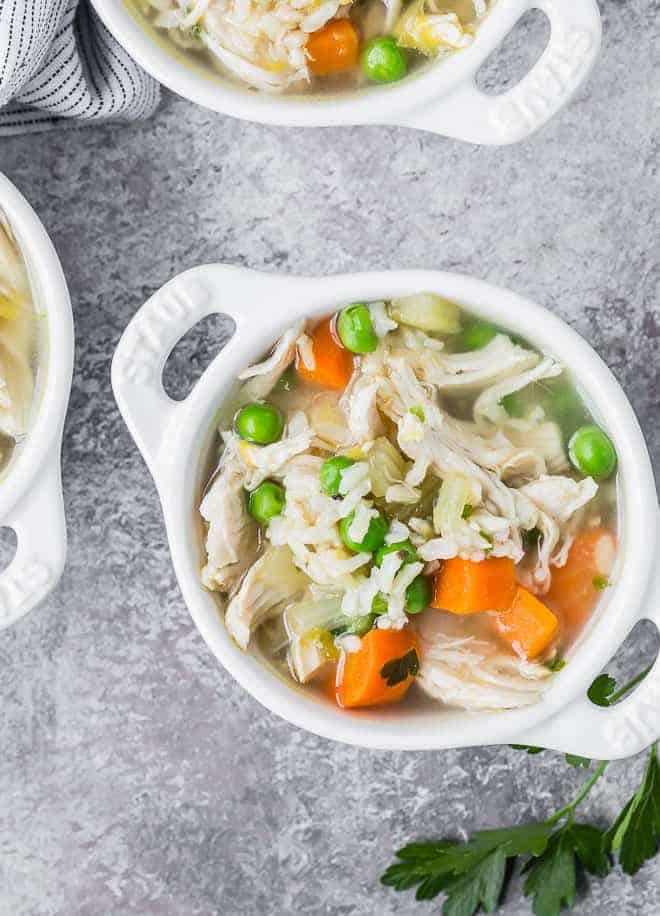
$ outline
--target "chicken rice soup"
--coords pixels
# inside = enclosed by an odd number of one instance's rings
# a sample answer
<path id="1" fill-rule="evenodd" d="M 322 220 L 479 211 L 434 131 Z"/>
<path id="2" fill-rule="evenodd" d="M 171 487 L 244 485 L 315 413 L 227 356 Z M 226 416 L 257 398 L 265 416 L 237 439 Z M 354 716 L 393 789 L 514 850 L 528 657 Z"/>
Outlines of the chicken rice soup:
<path id="1" fill-rule="evenodd" d="M 35 327 L 35 314 L 27 269 L 17 242 L 4 215 L 0 209 L 0 471 L 5 470 L 16 446 L 25 438 L 33 396 L 38 343 Z"/>
<path id="2" fill-rule="evenodd" d="M 542 695 L 614 574 L 617 547 L 616 452 L 606 432 L 595 423 L 566 370 L 554 357 L 537 351 L 518 337 L 434 294 L 422 293 L 389 301 L 353 303 L 320 321 L 302 321 L 286 331 L 263 361 L 242 372 L 220 427 L 219 459 L 201 500 L 206 562 L 200 577 L 205 587 L 222 594 L 226 628 L 239 647 L 267 660 L 293 681 L 329 696 L 343 709 L 423 699 L 465 709 L 507 709 L 532 704 Z"/>
<path id="3" fill-rule="evenodd" d="M 439 60 L 472 44 L 478 27 L 496 0 L 320 0 L 172 0 L 129 0 L 149 25 L 181 49 L 193 60 L 251 87 L 268 92 L 314 92 L 355 88 L 368 83 L 384 84 L 397 81 L 426 60 Z"/>

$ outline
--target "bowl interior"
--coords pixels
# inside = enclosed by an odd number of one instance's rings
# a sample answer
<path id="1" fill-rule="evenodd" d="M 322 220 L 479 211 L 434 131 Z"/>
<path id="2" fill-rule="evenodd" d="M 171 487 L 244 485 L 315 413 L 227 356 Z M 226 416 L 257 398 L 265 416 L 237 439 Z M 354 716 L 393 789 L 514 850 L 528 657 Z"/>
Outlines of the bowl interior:
<path id="1" fill-rule="evenodd" d="M 0 173 L 0 206 L 10 225 L 20 248 L 27 267 L 37 325 L 36 333 L 38 354 L 35 364 L 35 387 L 30 414 L 28 432 L 22 443 L 15 450 L 6 472 L 11 476 L 11 486 L 0 489 L 0 517 L 4 516 L 9 508 L 21 495 L 30 484 L 41 465 L 47 458 L 62 426 L 70 389 L 73 357 L 73 323 L 69 295 L 59 259 L 43 226 L 29 204 L 11 183 Z"/>
<path id="2" fill-rule="evenodd" d="M 425 748 L 501 742 L 555 712 L 585 689 L 634 624 L 648 577 L 653 547 L 639 533 L 652 528 L 655 495 L 647 451 L 633 412 L 611 373 L 585 341 L 555 316 L 513 294 L 468 278 L 430 272 L 402 272 L 325 279 L 289 289 L 286 318 L 275 307 L 270 329 L 247 335 L 241 328 L 205 374 L 184 407 L 185 415 L 172 431 L 177 440 L 168 482 L 160 487 L 175 565 L 184 596 L 203 637 L 226 668 L 264 705 L 298 725 L 325 736 L 373 747 Z M 493 713 L 468 713 L 428 703 L 375 710 L 342 711 L 317 696 L 282 679 L 250 653 L 240 651 L 225 630 L 219 598 L 203 589 L 199 580 L 203 557 L 198 505 L 216 443 L 215 434 L 219 413 L 239 371 L 260 356 L 280 331 L 299 317 L 323 314 L 356 299 L 388 298 L 422 290 L 434 291 L 458 302 L 469 310 L 519 332 L 541 351 L 557 356 L 572 372 L 581 393 L 595 417 L 611 433 L 620 459 L 618 484 L 620 545 L 616 585 L 605 592 L 599 606 L 568 655 L 568 663 L 539 703 L 523 709 Z"/>
<path id="3" fill-rule="evenodd" d="M 195 61 L 182 49 L 176 48 L 154 28 L 131 0 L 92 0 L 94 6 L 107 27 L 144 69 L 170 89 L 203 106 L 240 118 L 290 126 L 316 126 L 365 123 L 394 123 L 407 112 L 437 98 L 458 83 L 470 77 L 485 59 L 500 43 L 523 12 L 504 3 L 495 6 L 483 22 L 472 45 L 434 64 L 419 66 L 399 83 L 317 94 L 270 94 L 251 89 Z"/>

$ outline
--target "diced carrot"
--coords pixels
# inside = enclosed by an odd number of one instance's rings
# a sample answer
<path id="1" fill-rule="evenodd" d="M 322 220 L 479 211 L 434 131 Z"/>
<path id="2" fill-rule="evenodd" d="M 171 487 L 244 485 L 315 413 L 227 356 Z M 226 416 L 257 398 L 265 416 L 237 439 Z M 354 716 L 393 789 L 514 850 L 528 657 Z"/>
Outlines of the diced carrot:
<path id="1" fill-rule="evenodd" d="M 431 606 L 461 615 L 466 615 L 489 611 L 504 611 L 509 608 L 515 596 L 516 589 L 515 566 L 510 558 L 488 558 L 478 562 L 456 558 L 446 560 L 435 577 L 433 595 Z"/>
<path id="2" fill-rule="evenodd" d="M 514 599 L 508 611 L 497 614 L 495 621 L 498 632 L 511 646 L 517 654 L 527 659 L 537 658 L 548 649 L 558 633 L 559 622 L 556 616 L 528 590 L 519 586 Z"/>
<path id="3" fill-rule="evenodd" d="M 576 537 L 569 552 L 566 564 L 562 567 L 551 567 L 551 584 L 544 600 L 560 617 L 564 638 L 575 638 L 595 606 L 601 593 L 602 582 L 606 583 L 614 564 L 616 553 L 616 538 L 613 532 L 603 527 L 597 527 L 582 531 Z"/>
<path id="4" fill-rule="evenodd" d="M 296 368 L 300 376 L 325 388 L 336 390 L 343 390 L 350 379 L 353 369 L 353 355 L 339 342 L 334 333 L 331 318 L 320 323 L 312 334 L 312 347 L 315 365 L 313 369 L 309 369 L 298 356 Z"/>
<path id="5" fill-rule="evenodd" d="M 309 69 L 318 76 L 324 76 L 354 68 L 357 64 L 358 60 L 359 41 L 357 31 L 349 19 L 329 20 L 321 29 L 311 33 L 307 41 L 306 49 L 309 55 Z"/>
<path id="6" fill-rule="evenodd" d="M 363 707 L 395 703 L 402 699 L 408 690 L 413 680 L 413 675 L 409 675 L 399 683 L 388 687 L 387 675 L 383 676 L 382 669 L 388 662 L 402 658 L 413 650 L 417 651 L 417 642 L 414 634 L 408 627 L 401 630 L 372 629 L 362 639 L 360 648 L 357 652 L 345 653 L 340 661 L 337 675 L 336 696 L 338 705 L 344 708 Z"/>

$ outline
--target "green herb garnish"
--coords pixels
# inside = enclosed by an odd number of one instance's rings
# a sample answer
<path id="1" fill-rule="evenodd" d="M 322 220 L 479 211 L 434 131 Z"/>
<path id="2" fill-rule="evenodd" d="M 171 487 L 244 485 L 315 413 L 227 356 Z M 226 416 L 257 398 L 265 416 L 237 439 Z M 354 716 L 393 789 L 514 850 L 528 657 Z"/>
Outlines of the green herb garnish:
<path id="1" fill-rule="evenodd" d="M 572 801 L 541 822 L 473 833 L 467 842 L 410 843 L 396 853 L 397 860 L 381 877 L 382 883 L 399 891 L 416 888 L 416 900 L 431 900 L 444 892 L 443 916 L 474 916 L 478 911 L 493 912 L 502 902 L 509 874 L 520 856 L 525 856 L 522 871 L 525 875 L 524 894 L 530 899 L 534 916 L 559 916 L 562 910 L 574 906 L 580 872 L 587 872 L 596 877 L 605 877 L 611 869 L 611 856 L 618 854 L 619 864 L 626 874 L 634 875 L 646 861 L 656 855 L 660 846 L 660 764 L 655 743 L 651 749 L 642 783 L 607 831 L 575 821 L 576 810 L 605 772 L 610 761 L 602 761 L 588 777 Z M 610 705 L 634 688 L 648 674 L 649 667 L 617 691 L 614 678 L 603 674 L 593 682 L 589 691 L 590 699 L 602 706 Z M 591 760 L 567 753 L 565 761 L 575 767 L 584 768 L 591 766 Z M 510 745 L 531 754 L 541 753 L 543 748 L 526 745 Z"/>
<path id="2" fill-rule="evenodd" d="M 592 582 L 594 589 L 600 591 L 605 590 L 609 585 L 609 579 L 605 576 L 601 575 L 597 575 L 593 578 Z"/>
<path id="3" fill-rule="evenodd" d="M 425 413 L 421 406 L 414 406 L 409 409 L 409 413 L 415 416 L 423 422 L 425 421 Z"/>
<path id="4" fill-rule="evenodd" d="M 625 874 L 634 875 L 645 862 L 656 854 L 660 840 L 660 765 L 657 754 L 657 745 L 653 744 L 645 772 L 641 785 L 624 807 L 622 811 L 606 835 L 608 846 L 612 853 L 618 853 L 621 866 Z"/>
<path id="5" fill-rule="evenodd" d="M 542 534 L 539 528 L 535 527 L 534 528 L 522 531 L 522 543 L 524 551 L 528 551 L 537 546 Z"/>
<path id="6" fill-rule="evenodd" d="M 416 676 L 419 671 L 419 659 L 415 649 L 412 649 L 401 657 L 396 659 L 392 659 L 382 666 L 380 673 L 381 677 L 386 680 L 387 686 L 392 687 L 403 682 L 410 676 Z"/>
<path id="7" fill-rule="evenodd" d="M 592 683 L 588 690 L 587 695 L 591 702 L 598 706 L 605 707 L 611 705 L 612 699 L 616 686 L 616 680 L 608 674 L 604 674 L 597 677 Z"/>
<path id="8" fill-rule="evenodd" d="M 521 744 L 512 744 L 508 745 L 513 749 L 523 751 L 530 755 L 535 755 L 543 752 L 545 749 L 541 747 Z"/>
<path id="9" fill-rule="evenodd" d="M 592 762 L 591 759 L 587 758 L 577 755 L 570 754 L 566 754 L 565 759 L 568 764 L 576 768 L 586 768 L 590 767 Z"/>
<path id="10" fill-rule="evenodd" d="M 462 519 L 467 520 L 473 515 L 474 509 L 470 504 L 465 504 L 461 514 Z"/>

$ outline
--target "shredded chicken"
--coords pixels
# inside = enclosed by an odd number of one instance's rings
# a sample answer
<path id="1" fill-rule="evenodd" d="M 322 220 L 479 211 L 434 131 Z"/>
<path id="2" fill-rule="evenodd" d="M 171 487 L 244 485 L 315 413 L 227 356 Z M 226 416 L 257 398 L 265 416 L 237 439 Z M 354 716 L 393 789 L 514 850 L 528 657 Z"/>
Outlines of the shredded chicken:
<path id="1" fill-rule="evenodd" d="M 426 694 L 446 705 L 472 710 L 512 709 L 533 704 L 539 700 L 551 677 L 551 672 L 546 666 L 525 661 L 499 650 L 487 641 L 451 632 L 449 624 L 439 613 L 427 612 L 417 624 L 421 647 L 421 665 L 416 682 Z"/>
<path id="2" fill-rule="evenodd" d="M 265 360 L 248 368 L 239 374 L 239 380 L 250 380 L 242 389 L 242 401 L 260 400 L 268 396 L 283 374 L 293 361 L 299 342 L 304 335 L 304 322 L 299 322 L 284 333 L 277 343 L 269 357 Z"/>
<path id="3" fill-rule="evenodd" d="M 271 399 L 285 420 L 281 437 L 262 446 L 241 440 L 235 430 L 221 430 L 224 448 L 221 464 L 200 509 L 208 525 L 205 584 L 228 595 L 226 625 L 239 646 L 246 648 L 255 630 L 265 623 L 258 646 L 268 637 L 280 662 L 287 661 L 291 677 L 303 685 L 326 674 L 330 657 L 360 650 L 360 641 L 371 629 L 400 630 L 413 626 L 419 632 L 421 666 L 416 681 L 424 692 L 443 704 L 469 709 L 513 709 L 538 701 L 552 674 L 540 661 L 557 648 L 556 640 L 521 660 L 476 607 L 474 623 L 443 610 L 425 611 L 432 585 L 428 578 L 443 570 L 443 562 L 458 557 L 478 564 L 490 558 L 509 558 L 513 563 L 498 566 L 539 597 L 550 588 L 554 568 L 565 564 L 573 540 L 588 524 L 601 524 L 599 507 L 611 499 L 591 477 L 572 475 L 553 399 L 555 387 L 538 384 L 561 376 L 562 365 L 498 332 L 481 350 L 469 350 L 459 307 L 430 292 L 397 299 L 396 310 L 384 302 L 366 304 L 371 320 L 369 352 L 355 357 L 351 379 L 341 391 L 307 384 L 318 366 L 313 327 L 300 322 L 281 338 L 267 358 L 241 374 L 244 390 L 262 380 L 270 387 L 293 359 L 306 367 L 305 382 L 277 388 Z M 273 514 L 260 519 L 261 544 L 256 544 L 256 526 L 248 514 L 246 494 L 268 480 L 281 496 Z M 603 549 L 610 566 L 617 542 L 607 533 Z M 467 352 L 458 352 L 462 338 Z"/>
<path id="4" fill-rule="evenodd" d="M 308 37 L 332 20 L 350 17 L 355 0 L 192 0 L 137 0 L 157 28 L 165 30 L 174 43 L 191 52 L 207 52 L 227 73 L 248 85 L 267 93 L 280 93 L 290 87 L 304 88 L 312 78 L 307 47 Z M 378 33 L 395 33 L 400 44 L 427 55 L 444 56 L 468 46 L 474 39 L 474 29 L 487 12 L 485 0 L 473 0 L 473 17 L 466 22 L 454 12 L 438 12 L 436 0 L 417 0 L 402 11 L 402 0 L 383 0 L 385 16 L 377 15 Z M 379 0 L 374 0 L 369 9 L 382 10 Z M 364 12 L 358 8 L 356 15 L 364 20 Z M 466 10 L 465 0 L 459 0 L 459 5 Z"/>
<path id="5" fill-rule="evenodd" d="M 271 616 L 283 610 L 286 604 L 292 602 L 300 595 L 307 585 L 307 578 L 298 571 L 293 563 L 290 551 L 285 547 L 267 547 L 263 555 L 253 562 L 238 590 L 228 604 L 225 617 L 226 626 L 233 638 L 241 648 L 246 649 L 253 631 Z"/>
<path id="6" fill-rule="evenodd" d="M 244 489 L 245 479 L 244 471 L 233 450 L 226 449 L 220 467 L 200 506 L 200 513 L 208 524 L 206 540 L 207 561 L 202 571 L 202 583 L 210 590 L 229 591 L 252 563 L 257 546 L 257 533 L 256 526 L 248 515 Z"/>

